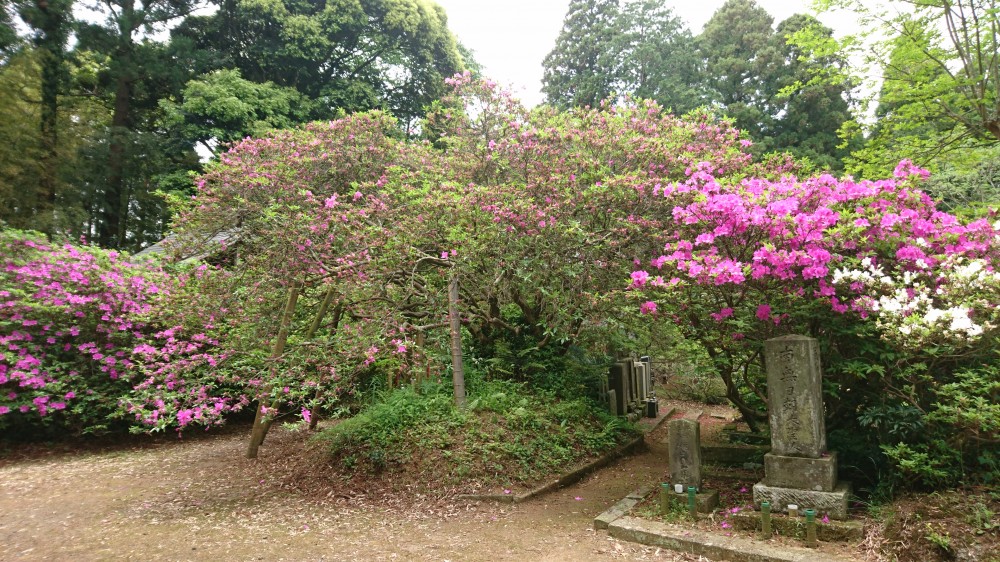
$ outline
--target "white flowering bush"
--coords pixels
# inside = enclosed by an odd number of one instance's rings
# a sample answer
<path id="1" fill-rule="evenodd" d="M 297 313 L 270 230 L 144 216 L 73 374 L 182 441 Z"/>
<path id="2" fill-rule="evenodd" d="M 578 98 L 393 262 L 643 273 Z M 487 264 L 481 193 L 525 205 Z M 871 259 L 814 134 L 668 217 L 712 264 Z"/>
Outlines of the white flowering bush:
<path id="1" fill-rule="evenodd" d="M 974 347 L 984 334 L 995 329 L 1000 322 L 997 304 L 1000 300 L 1000 273 L 992 268 L 983 259 L 971 259 L 959 256 L 949 256 L 933 266 L 923 260 L 917 260 L 915 269 L 887 273 L 884 267 L 870 258 L 863 258 L 857 268 L 835 270 L 833 284 L 855 290 L 867 290 L 866 311 L 875 317 L 881 337 L 899 348 L 913 350 L 932 344 L 944 344 L 962 348 Z"/>

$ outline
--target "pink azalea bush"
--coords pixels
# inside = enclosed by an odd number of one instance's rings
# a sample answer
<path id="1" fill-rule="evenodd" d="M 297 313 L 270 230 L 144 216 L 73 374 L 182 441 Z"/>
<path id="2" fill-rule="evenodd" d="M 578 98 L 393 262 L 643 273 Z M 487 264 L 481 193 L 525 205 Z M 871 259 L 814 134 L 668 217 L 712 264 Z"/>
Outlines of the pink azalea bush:
<path id="1" fill-rule="evenodd" d="M 248 403 L 239 380 L 223 380 L 218 369 L 226 358 L 217 340 L 204 332 L 212 328 L 211 314 L 201 318 L 193 304 L 198 300 L 185 285 L 206 271 L 169 274 L 153 263 L 134 261 L 120 254 L 91 247 L 51 244 L 35 234 L 0 230 L 0 247 L 4 256 L 0 272 L 0 390 L 0 427 L 31 427 L 40 424 L 82 432 L 101 432 L 119 425 L 150 429 L 219 423 L 223 415 Z M 184 306 L 182 315 L 165 313 L 166 306 Z"/>
<path id="2" fill-rule="evenodd" d="M 877 431 L 884 427 L 881 413 L 893 410 L 912 413 L 912 436 L 877 435 L 882 450 L 905 473 L 908 466 L 949 449 L 993 463 L 996 458 L 982 455 L 982 445 L 997 441 L 997 423 L 989 423 L 970 441 L 969 422 L 991 416 L 989 407 L 935 428 L 942 433 L 959 431 L 936 442 L 905 445 L 906 438 L 920 441 L 918 428 L 947 417 L 940 412 L 956 397 L 937 390 L 968 379 L 968 369 L 993 354 L 993 336 L 1000 322 L 999 231 L 986 219 L 966 223 L 936 209 L 933 201 L 918 188 L 927 173 L 903 161 L 892 178 L 873 182 L 830 177 L 726 180 L 715 177 L 711 163 L 700 164 L 685 179 L 663 187 L 663 205 L 671 210 L 672 220 L 662 226 L 666 239 L 662 254 L 631 274 L 631 286 L 653 299 L 642 306 L 679 324 L 688 337 L 703 344 L 727 386 L 728 396 L 752 425 L 766 420 L 760 402 L 766 394 L 761 362 L 762 341 L 791 332 L 817 336 L 824 346 L 832 428 L 864 425 Z M 933 461 L 951 468 L 914 475 L 925 484 L 954 474 L 954 455 Z M 986 387 L 968 394 L 964 400 L 983 400 L 999 386 L 995 373 L 981 373 Z"/>
<path id="3" fill-rule="evenodd" d="M 3 258 L 0 273 L 0 427 L 39 421 L 80 431 L 100 431 L 108 427 L 109 420 L 119 409 L 119 400 L 131 391 L 136 360 L 133 348 L 141 341 L 160 341 L 146 317 L 153 308 L 153 301 L 170 285 L 163 272 L 154 266 L 132 263 L 116 252 L 76 246 L 51 244 L 36 235 L 14 231 L 1 231 L 0 238 Z"/>
<path id="4" fill-rule="evenodd" d="M 117 407 L 117 397 L 128 391 L 132 344 L 141 337 L 146 326 L 134 320 L 135 315 L 148 311 L 150 299 L 161 290 L 162 278 L 157 271 L 135 267 L 115 252 L 50 244 L 40 237 L 14 231 L 1 231 L 0 241 L 0 322 L 0 428 L 26 419 L 65 420 L 71 416 L 78 429 L 99 428 L 107 423 L 106 419 Z"/>

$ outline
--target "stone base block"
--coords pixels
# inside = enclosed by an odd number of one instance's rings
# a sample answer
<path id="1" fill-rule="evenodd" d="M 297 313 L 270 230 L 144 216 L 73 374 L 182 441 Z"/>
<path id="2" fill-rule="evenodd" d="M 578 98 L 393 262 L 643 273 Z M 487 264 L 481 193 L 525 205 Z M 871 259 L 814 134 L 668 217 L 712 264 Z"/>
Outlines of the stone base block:
<path id="1" fill-rule="evenodd" d="M 716 490 L 710 490 L 704 489 L 695 495 L 696 509 L 698 513 L 711 513 L 719 506 L 719 492 Z M 671 501 L 675 503 L 679 509 L 687 510 L 687 494 L 674 494 L 670 495 Z"/>
<path id="2" fill-rule="evenodd" d="M 763 482 L 766 486 L 807 490 L 822 492 L 833 492 L 837 482 L 837 455 L 834 451 L 829 457 L 812 458 L 784 456 L 770 453 L 764 455 L 765 476 Z"/>
<path id="3" fill-rule="evenodd" d="M 851 483 L 842 480 L 835 486 L 833 491 L 829 492 L 807 490 L 770 486 L 762 482 L 755 484 L 753 490 L 753 497 L 755 508 L 759 509 L 761 502 L 768 501 L 771 505 L 772 512 L 787 512 L 787 505 L 792 504 L 798 505 L 800 515 L 805 509 L 815 509 L 818 517 L 827 515 L 832 519 L 843 520 L 847 518 L 848 502 L 852 492 Z"/>

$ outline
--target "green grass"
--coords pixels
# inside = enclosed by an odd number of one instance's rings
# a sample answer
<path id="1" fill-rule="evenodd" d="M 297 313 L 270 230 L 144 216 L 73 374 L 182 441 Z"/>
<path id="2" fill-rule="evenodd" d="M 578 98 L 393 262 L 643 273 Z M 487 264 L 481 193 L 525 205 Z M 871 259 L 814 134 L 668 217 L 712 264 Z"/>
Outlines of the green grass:
<path id="1" fill-rule="evenodd" d="M 529 390 L 526 386 L 508 382 L 489 382 L 478 385 L 468 398 L 467 408 L 460 410 L 454 406 L 450 386 L 434 385 L 423 387 L 420 392 L 407 388 L 386 393 L 356 416 L 324 431 L 317 438 L 343 470 L 352 474 L 401 473 L 450 485 L 472 481 L 487 487 L 526 485 L 560 472 L 587 458 L 609 450 L 638 434 L 636 429 L 622 419 L 613 417 L 586 399 L 560 400 L 553 395 Z"/>

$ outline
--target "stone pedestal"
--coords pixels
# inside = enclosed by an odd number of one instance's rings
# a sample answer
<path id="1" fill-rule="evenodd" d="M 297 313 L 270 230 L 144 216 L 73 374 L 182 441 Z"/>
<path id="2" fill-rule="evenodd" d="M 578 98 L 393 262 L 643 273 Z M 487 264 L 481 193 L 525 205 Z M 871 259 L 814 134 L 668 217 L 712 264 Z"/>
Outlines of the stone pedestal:
<path id="1" fill-rule="evenodd" d="M 695 495 L 696 509 L 697 513 L 711 513 L 719 506 L 719 492 L 716 490 L 705 490 Z M 670 502 L 676 505 L 675 509 L 682 510 L 688 510 L 687 495 L 686 492 L 682 494 L 670 493 Z"/>
<path id="2" fill-rule="evenodd" d="M 818 343 L 814 338 L 792 335 L 765 341 L 765 361 L 767 373 L 769 414 L 772 451 L 764 456 L 765 474 L 764 480 L 753 487 L 753 500 L 758 509 L 762 501 L 768 501 L 775 512 L 787 512 L 788 504 L 796 504 L 800 510 L 813 509 L 834 519 L 846 519 L 852 485 L 837 480 L 837 454 L 826 452 L 826 442 L 820 361 Z"/>
<path id="3" fill-rule="evenodd" d="M 841 481 L 829 492 L 806 490 L 792 488 L 768 486 L 762 482 L 754 485 L 753 492 L 754 504 L 759 508 L 760 503 L 764 501 L 770 502 L 773 512 L 787 512 L 787 505 L 792 504 L 798 505 L 800 514 L 805 509 L 814 509 L 819 514 L 824 514 L 835 520 L 843 520 L 847 518 L 849 500 L 852 492 L 852 488 L 849 482 Z"/>
<path id="4" fill-rule="evenodd" d="M 829 456 L 815 459 L 809 458 L 782 456 L 767 452 L 764 456 L 765 477 L 762 484 L 774 487 L 783 487 L 826 492 L 832 492 L 837 484 L 837 454 L 832 452 Z"/>

